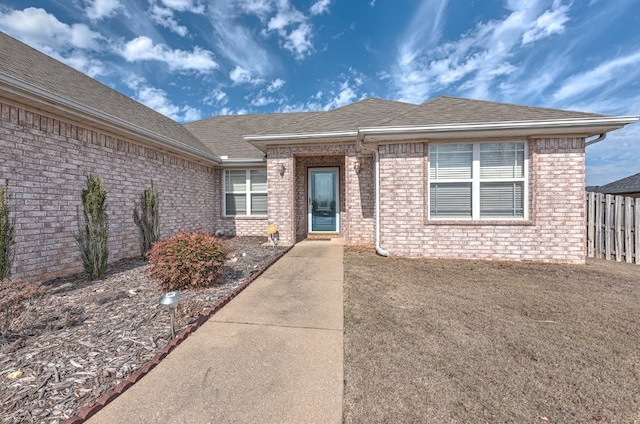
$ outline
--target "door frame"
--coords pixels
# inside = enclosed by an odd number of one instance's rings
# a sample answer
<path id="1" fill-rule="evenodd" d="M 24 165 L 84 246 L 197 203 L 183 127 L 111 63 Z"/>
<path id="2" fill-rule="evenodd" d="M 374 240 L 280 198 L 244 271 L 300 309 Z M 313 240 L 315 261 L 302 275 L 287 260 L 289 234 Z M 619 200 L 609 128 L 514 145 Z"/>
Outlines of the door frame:
<path id="1" fill-rule="evenodd" d="M 327 166 L 325 167 L 320 166 L 316 167 L 308 167 L 307 172 L 307 234 L 339 234 L 340 232 L 340 168 L 336 166 Z M 312 203 L 311 197 L 312 191 L 312 173 L 315 172 L 333 172 L 335 176 L 335 184 L 334 188 L 335 202 L 335 217 L 336 227 L 335 231 L 313 231 Z"/>

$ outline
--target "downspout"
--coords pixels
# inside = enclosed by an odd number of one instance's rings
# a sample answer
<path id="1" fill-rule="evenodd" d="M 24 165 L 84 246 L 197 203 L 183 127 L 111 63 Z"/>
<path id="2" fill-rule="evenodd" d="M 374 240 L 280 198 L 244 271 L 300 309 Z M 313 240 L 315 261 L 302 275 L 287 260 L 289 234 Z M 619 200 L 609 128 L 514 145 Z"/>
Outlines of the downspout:
<path id="1" fill-rule="evenodd" d="M 364 145 L 364 134 L 359 131 L 357 137 L 357 147 L 364 150 L 374 153 L 375 157 L 375 245 L 376 253 L 384 257 L 388 257 L 388 251 L 381 248 L 380 243 L 380 181 L 379 158 L 379 153 L 377 149 L 371 148 Z"/>
<path id="2" fill-rule="evenodd" d="M 604 140 L 606 137 L 606 133 L 601 133 L 596 139 L 588 141 L 585 142 L 585 147 L 586 147 Z"/>

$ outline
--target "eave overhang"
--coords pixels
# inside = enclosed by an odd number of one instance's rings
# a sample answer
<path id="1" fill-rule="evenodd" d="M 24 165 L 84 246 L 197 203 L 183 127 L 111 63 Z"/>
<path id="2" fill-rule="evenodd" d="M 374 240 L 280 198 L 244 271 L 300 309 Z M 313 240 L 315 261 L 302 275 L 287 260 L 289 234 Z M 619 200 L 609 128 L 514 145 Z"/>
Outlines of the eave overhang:
<path id="1" fill-rule="evenodd" d="M 227 158 L 222 155 L 221 160 L 222 168 L 241 168 L 262 167 L 266 166 L 266 158 L 259 159 L 249 158 Z"/>
<path id="2" fill-rule="evenodd" d="M 355 131 L 300 133 L 257 135 L 248 135 L 243 138 L 262 151 L 266 151 L 266 147 L 272 147 L 292 145 L 301 145 L 343 143 L 360 139 L 366 142 L 391 142 L 478 138 L 505 137 L 534 138 L 568 136 L 585 138 L 609 132 L 638 121 L 640 116 L 629 116 L 615 117 L 604 116 L 566 119 L 517 121 L 422 125 L 362 127 Z"/>
<path id="3" fill-rule="evenodd" d="M 0 73 L 0 96 L 19 104 L 23 104 L 40 111 L 50 116 L 57 116 L 79 124 L 84 124 L 117 136 L 123 137 L 160 150 L 188 157 L 198 162 L 208 165 L 218 166 L 222 163 L 219 157 L 211 153 L 207 153 L 182 142 L 160 134 L 66 98 L 5 74 Z"/>

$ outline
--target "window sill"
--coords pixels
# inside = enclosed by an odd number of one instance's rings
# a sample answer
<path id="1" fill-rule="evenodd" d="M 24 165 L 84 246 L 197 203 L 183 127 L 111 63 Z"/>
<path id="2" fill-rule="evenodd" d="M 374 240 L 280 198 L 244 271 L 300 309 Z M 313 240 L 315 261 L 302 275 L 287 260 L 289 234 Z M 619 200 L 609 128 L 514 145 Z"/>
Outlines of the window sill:
<path id="1" fill-rule="evenodd" d="M 430 219 L 426 221 L 426 225 L 442 225 L 453 226 L 451 225 L 460 226 L 531 226 L 535 225 L 534 221 L 530 219 L 522 220 L 446 220 Z"/>
<path id="2" fill-rule="evenodd" d="M 265 220 L 269 217 L 266 215 L 255 215 L 251 216 L 243 215 L 224 215 L 222 218 L 226 220 Z"/>

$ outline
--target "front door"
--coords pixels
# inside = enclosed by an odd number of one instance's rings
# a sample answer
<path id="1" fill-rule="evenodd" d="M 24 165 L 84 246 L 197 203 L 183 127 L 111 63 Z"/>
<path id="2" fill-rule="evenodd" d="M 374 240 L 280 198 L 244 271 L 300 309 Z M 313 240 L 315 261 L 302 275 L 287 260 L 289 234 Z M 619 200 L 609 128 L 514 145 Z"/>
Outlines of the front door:
<path id="1" fill-rule="evenodd" d="M 308 227 L 311 232 L 338 232 L 339 230 L 339 168 L 309 168 L 308 173 L 308 178 L 309 184 L 308 191 L 309 195 L 308 204 Z"/>

